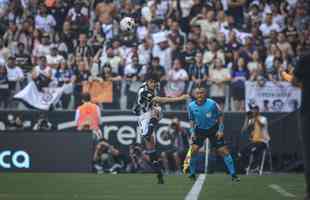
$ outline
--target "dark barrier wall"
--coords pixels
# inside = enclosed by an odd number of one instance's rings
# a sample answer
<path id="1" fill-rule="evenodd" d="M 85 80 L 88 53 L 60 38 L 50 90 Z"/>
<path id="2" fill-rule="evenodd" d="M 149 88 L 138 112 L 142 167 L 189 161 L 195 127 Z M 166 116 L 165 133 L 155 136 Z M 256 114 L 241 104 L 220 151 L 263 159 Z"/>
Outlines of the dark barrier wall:
<path id="1" fill-rule="evenodd" d="M 62 132 L 57 133 L 55 132 L 44 133 L 40 132 L 18 132 L 14 134 L 10 133 L 4 133 L 0 134 L 0 171 L 35 172 L 91 172 L 92 148 L 92 137 L 90 133 Z"/>
<path id="2" fill-rule="evenodd" d="M 273 156 L 279 156 L 283 155 L 294 156 L 298 159 L 301 159 L 300 144 L 298 139 L 297 112 L 293 113 L 268 113 L 262 114 L 268 118 L 269 130 L 271 137 L 271 145 Z M 125 150 L 132 144 L 141 142 L 141 138 L 139 137 L 137 125 L 137 117 L 129 112 L 117 111 L 104 111 L 102 115 L 102 126 L 105 138 L 112 142 L 116 146 L 124 150 Z M 236 151 L 243 147 L 248 142 L 248 137 L 239 133 L 245 117 L 245 113 L 225 113 L 225 138 L 229 145 Z M 177 116 L 182 122 L 182 126 L 186 128 L 188 125 L 186 113 L 182 112 L 170 112 L 164 114 L 164 118 L 160 122 L 160 126 L 157 133 L 158 144 L 164 148 L 169 148 L 170 144 L 169 139 L 162 137 L 172 118 Z M 74 112 L 64 112 L 58 111 L 56 112 L 50 112 L 47 114 L 49 119 L 57 129 L 64 131 L 65 130 L 75 130 L 74 116 Z M 33 125 L 37 120 L 39 113 L 30 111 L 16 112 L 2 111 L 0 117 L 0 122 L 7 118 L 8 113 L 12 113 L 15 115 L 20 115 L 25 120 L 30 120 Z M 66 142 L 63 143 L 65 146 Z"/>

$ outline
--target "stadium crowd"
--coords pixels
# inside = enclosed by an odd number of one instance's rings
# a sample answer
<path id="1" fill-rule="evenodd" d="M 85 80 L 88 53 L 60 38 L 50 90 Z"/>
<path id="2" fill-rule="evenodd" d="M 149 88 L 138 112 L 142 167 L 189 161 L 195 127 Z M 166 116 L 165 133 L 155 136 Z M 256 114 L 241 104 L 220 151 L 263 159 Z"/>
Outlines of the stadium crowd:
<path id="1" fill-rule="evenodd" d="M 16 108 L 17 104 L 11 101 L 13 96 L 33 78 L 33 71 L 45 72 L 51 81 L 50 87 L 60 86 L 64 84 L 73 84 L 74 88 L 63 93 L 58 109 L 72 109 L 80 105 L 83 86 L 86 82 L 97 80 L 113 81 L 113 103 L 105 106 L 109 108 L 131 109 L 139 86 L 146 72 L 156 72 L 161 78 L 160 93 L 171 97 L 190 92 L 196 84 L 202 84 L 209 89 L 209 95 L 218 101 L 225 110 L 244 111 L 244 84 L 246 80 L 258 81 L 262 84 L 266 81 L 281 81 L 280 72 L 284 70 L 292 71 L 301 52 L 310 47 L 310 25 L 309 2 L 305 0 L 284 0 L 278 1 L 262 0 L 108 0 L 0 0 L 0 108 Z M 134 18 L 137 24 L 135 32 L 131 34 L 121 32 L 119 28 L 119 20 L 126 16 Z M 175 105 L 169 109 L 184 109 L 186 105 Z"/>

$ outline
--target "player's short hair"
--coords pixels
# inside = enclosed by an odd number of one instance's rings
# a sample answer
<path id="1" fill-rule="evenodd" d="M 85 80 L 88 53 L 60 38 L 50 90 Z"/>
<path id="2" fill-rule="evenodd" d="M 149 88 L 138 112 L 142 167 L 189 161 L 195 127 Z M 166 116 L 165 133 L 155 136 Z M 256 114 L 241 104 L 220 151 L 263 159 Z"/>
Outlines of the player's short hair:
<path id="1" fill-rule="evenodd" d="M 193 91 L 199 90 L 203 90 L 206 94 L 207 91 L 206 88 L 201 85 L 199 85 L 195 87 Z"/>
<path id="2" fill-rule="evenodd" d="M 160 82 L 158 81 L 160 80 L 158 75 L 154 73 L 147 73 L 145 76 L 145 81 L 151 81 L 151 80 L 156 82 Z"/>

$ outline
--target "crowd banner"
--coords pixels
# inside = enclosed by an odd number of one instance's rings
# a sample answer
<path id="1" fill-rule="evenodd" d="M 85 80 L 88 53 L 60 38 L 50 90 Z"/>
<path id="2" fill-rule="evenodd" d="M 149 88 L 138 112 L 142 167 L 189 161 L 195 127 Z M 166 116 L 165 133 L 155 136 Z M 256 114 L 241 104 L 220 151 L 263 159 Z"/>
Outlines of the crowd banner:
<path id="1" fill-rule="evenodd" d="M 14 99 L 19 100 L 26 104 L 28 106 L 41 110 L 49 110 L 51 106 L 56 104 L 60 99 L 66 87 L 70 87 L 67 85 L 62 86 L 64 87 L 57 87 L 43 88 L 42 91 L 39 91 L 35 83 L 32 80 L 25 88 L 19 92 L 14 96 Z"/>
<path id="2" fill-rule="evenodd" d="M 93 102 L 100 103 L 112 103 L 113 101 L 113 86 L 112 81 L 102 81 L 94 80 L 83 85 L 83 92 L 85 93 L 89 93 Z"/>
<path id="3" fill-rule="evenodd" d="M 0 172 L 91 172 L 92 169 L 91 164 L 93 152 L 93 145 L 92 135 L 88 133 L 82 132 L 79 133 L 70 131 L 64 132 L 37 132 L 23 131 L 23 132 L 12 134 L 12 132 L 4 132 L 0 134 Z"/>
<path id="4" fill-rule="evenodd" d="M 301 103 L 301 90 L 298 88 L 293 86 L 287 82 L 277 82 L 267 81 L 262 87 L 256 82 L 251 81 L 247 81 L 245 85 L 245 94 L 246 110 L 249 111 L 250 109 L 250 105 L 254 104 L 259 106 L 261 112 L 289 112 L 296 111 L 299 107 Z"/>

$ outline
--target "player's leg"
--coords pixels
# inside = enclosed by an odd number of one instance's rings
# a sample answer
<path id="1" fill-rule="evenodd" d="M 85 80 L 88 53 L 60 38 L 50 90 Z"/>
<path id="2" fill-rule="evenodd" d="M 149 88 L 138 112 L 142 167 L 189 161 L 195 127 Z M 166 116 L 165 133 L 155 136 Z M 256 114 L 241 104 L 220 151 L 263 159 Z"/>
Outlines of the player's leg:
<path id="1" fill-rule="evenodd" d="M 149 120 L 146 119 L 141 121 L 140 123 L 142 127 L 142 136 L 145 144 L 146 150 L 146 152 L 149 157 L 152 167 L 157 174 L 159 184 L 163 184 L 164 183 L 162 170 L 162 166 L 159 152 L 156 150 L 155 145 L 156 147 L 154 132 L 155 128 L 158 123 L 158 120 L 154 118 L 153 118 Z"/>
<path id="2" fill-rule="evenodd" d="M 162 152 L 161 155 L 163 167 L 166 174 L 169 173 L 169 167 L 168 154 L 166 152 Z"/>
<path id="3" fill-rule="evenodd" d="M 195 137 L 192 138 L 192 143 L 191 148 L 192 150 L 190 162 L 189 171 L 190 172 L 189 175 L 190 178 L 195 179 L 196 177 L 196 170 L 198 159 L 198 152 L 200 148 L 201 147 L 202 147 L 204 142 L 206 138 L 206 134 L 204 133 L 197 132 L 197 130 L 196 129 Z"/>
<path id="4" fill-rule="evenodd" d="M 196 179 L 196 169 L 198 158 L 198 154 L 199 146 L 196 144 L 192 144 L 191 147 L 192 151 L 191 158 L 189 164 L 189 177 L 193 179 Z"/>
<path id="5" fill-rule="evenodd" d="M 181 166 L 180 159 L 180 155 L 177 151 L 173 153 L 173 156 L 176 169 L 177 174 L 181 174 Z"/>
<path id="6" fill-rule="evenodd" d="M 227 146 L 225 145 L 216 149 L 218 153 L 223 159 L 227 169 L 228 169 L 229 173 L 232 177 L 234 181 L 239 181 L 241 180 L 237 177 L 236 172 L 235 165 L 233 159 Z"/>
<path id="7" fill-rule="evenodd" d="M 216 136 L 216 131 L 215 130 L 211 132 L 209 137 L 211 144 L 211 146 L 215 147 L 217 152 L 223 159 L 226 167 L 229 173 L 232 177 L 234 181 L 239 181 L 241 180 L 237 177 L 234 163 L 233 159 L 228 148 L 225 144 L 224 139 L 223 137 L 220 138 Z"/>

